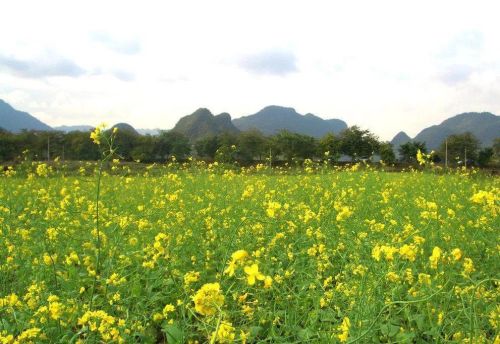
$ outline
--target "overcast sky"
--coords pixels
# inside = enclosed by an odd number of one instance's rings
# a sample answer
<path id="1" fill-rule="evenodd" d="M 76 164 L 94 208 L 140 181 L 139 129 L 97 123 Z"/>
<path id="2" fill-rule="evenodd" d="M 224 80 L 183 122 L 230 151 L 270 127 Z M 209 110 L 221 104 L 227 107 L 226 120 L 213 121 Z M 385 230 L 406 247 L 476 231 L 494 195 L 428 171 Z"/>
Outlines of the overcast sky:
<path id="1" fill-rule="evenodd" d="M 422 129 L 461 112 L 486 110 L 500 115 L 500 1 L 292 1 L 259 0 L 245 1 L 91 1 L 2 1 L 0 27 L 0 97 L 18 109 L 30 112 L 51 126 L 127 122 L 138 128 L 172 128 L 179 118 L 201 107 L 207 107 L 214 113 L 229 112 L 234 118 L 255 113 L 268 104 L 294 107 L 300 114 L 313 113 L 323 118 L 338 118 L 371 130 L 383 139 L 391 139 L 400 129 L 413 136 Z"/>

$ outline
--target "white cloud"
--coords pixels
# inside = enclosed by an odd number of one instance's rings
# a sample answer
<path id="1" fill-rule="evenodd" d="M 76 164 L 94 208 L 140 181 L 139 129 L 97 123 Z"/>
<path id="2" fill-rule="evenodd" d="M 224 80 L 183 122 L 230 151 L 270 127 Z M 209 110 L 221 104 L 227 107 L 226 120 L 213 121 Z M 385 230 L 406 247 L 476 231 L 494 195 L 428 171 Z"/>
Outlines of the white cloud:
<path id="1" fill-rule="evenodd" d="M 456 113 L 479 109 L 500 113 L 500 84 L 499 75 L 500 47 L 497 42 L 500 25 L 496 17 L 500 6 L 492 1 L 432 1 L 406 2 L 386 0 L 378 1 L 262 1 L 241 2 L 232 0 L 165 2 L 100 1 L 92 0 L 77 3 L 60 0 L 39 2 L 21 0 L 3 3 L 0 25 L 0 96 L 20 109 L 39 114 L 51 125 L 72 124 L 95 124 L 103 120 L 128 122 L 137 127 L 171 128 L 179 118 L 203 106 L 215 113 L 227 111 L 234 117 L 250 114 L 269 104 L 292 106 L 302 113 L 310 112 L 326 118 L 336 117 L 372 130 L 384 139 L 389 139 L 401 129 L 413 135 L 426 126 L 437 123 Z"/>

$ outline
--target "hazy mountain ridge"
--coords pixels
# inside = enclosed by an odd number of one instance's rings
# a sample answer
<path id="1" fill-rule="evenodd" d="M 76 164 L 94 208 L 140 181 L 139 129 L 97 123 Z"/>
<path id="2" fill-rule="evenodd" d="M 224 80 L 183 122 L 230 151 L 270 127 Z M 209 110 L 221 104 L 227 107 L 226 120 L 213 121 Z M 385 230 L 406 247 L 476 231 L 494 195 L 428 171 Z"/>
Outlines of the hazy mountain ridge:
<path id="1" fill-rule="evenodd" d="M 89 125 L 74 125 L 70 126 L 62 125 L 64 126 L 59 126 L 53 127 L 54 130 L 61 131 L 66 133 L 74 131 L 79 131 L 84 132 L 89 131 L 94 129 L 94 127 Z"/>
<path id="2" fill-rule="evenodd" d="M 411 141 L 426 142 L 426 147 L 430 150 L 438 150 L 445 139 L 450 135 L 471 132 L 480 141 L 482 146 L 491 146 L 495 138 L 499 137 L 500 129 L 500 116 L 487 112 L 468 112 L 453 116 L 436 125 L 425 128 L 416 135 Z M 396 150 L 403 144 L 409 141 L 403 142 L 405 138 L 400 133 L 395 136 L 391 142 Z"/>
<path id="3" fill-rule="evenodd" d="M 394 136 L 394 137 L 390 142 L 394 147 L 398 147 L 403 144 L 408 143 L 406 142 L 412 141 L 411 137 L 407 135 L 404 131 L 400 131 L 399 133 Z"/>
<path id="4" fill-rule="evenodd" d="M 207 108 L 200 108 L 191 114 L 183 117 L 179 120 L 172 130 L 183 134 L 191 140 L 195 140 L 209 136 L 220 134 L 224 132 L 233 133 L 237 133 L 240 131 L 232 124 L 230 115 L 226 113 L 222 113 L 216 116 L 214 116 Z"/>
<path id="5" fill-rule="evenodd" d="M 220 134 L 224 132 L 237 133 L 241 130 L 256 129 L 267 135 L 274 134 L 282 129 L 319 138 L 329 132 L 338 133 L 348 127 L 344 121 L 336 119 L 324 119 L 312 114 L 301 115 L 291 107 L 269 106 L 264 108 L 255 114 L 231 120 L 231 116 L 227 112 L 215 116 L 207 109 L 201 108 L 189 115 L 182 117 L 172 130 L 179 132 L 187 136 L 192 141 L 208 136 Z M 453 134 L 459 134 L 469 131 L 477 137 L 483 146 L 491 146 L 495 138 L 499 137 L 500 129 L 500 116 L 487 112 L 467 112 L 450 117 L 439 124 L 424 128 L 413 139 L 404 132 L 399 132 L 391 141 L 396 152 L 400 145 L 410 141 L 424 141 L 429 150 L 437 150 L 446 137 Z M 65 132 L 76 131 L 88 131 L 94 129 L 91 125 L 59 126 L 53 128 L 26 112 L 16 110 L 6 102 L 0 99 L 0 128 L 15 133 L 25 130 L 31 130 L 44 131 L 57 130 Z M 128 131 L 136 135 L 147 134 L 157 135 L 161 129 L 136 129 L 125 123 L 119 123 L 115 125 L 121 130 Z"/>
<path id="6" fill-rule="evenodd" d="M 35 130 L 46 131 L 53 130 L 51 127 L 39 120 L 33 116 L 26 112 L 16 110 L 10 105 L 4 101 L 0 99 L 0 127 L 8 131 L 16 133 L 22 131 L 23 129 L 30 130 Z"/>
<path id="7" fill-rule="evenodd" d="M 271 135 L 276 133 L 282 130 L 286 130 L 297 133 L 312 136 L 317 138 L 321 137 L 330 132 L 338 133 L 347 128 L 347 124 L 343 121 L 338 119 L 331 119 L 325 120 L 311 113 L 304 115 L 298 114 L 294 108 L 271 105 L 264 108 L 255 114 L 238 118 L 233 120 L 234 125 L 242 131 L 252 129 L 256 129 L 260 131 L 264 134 Z"/>

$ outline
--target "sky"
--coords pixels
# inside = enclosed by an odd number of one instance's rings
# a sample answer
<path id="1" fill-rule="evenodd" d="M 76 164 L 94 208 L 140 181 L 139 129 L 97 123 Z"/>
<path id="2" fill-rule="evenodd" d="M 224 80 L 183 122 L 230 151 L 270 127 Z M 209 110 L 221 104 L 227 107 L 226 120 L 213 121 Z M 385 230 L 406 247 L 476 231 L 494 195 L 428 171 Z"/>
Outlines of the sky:
<path id="1" fill-rule="evenodd" d="M 35 1 L 2 1 L 2 19 L 0 23 L 0 97 L 16 108 L 30 113 L 51 126 L 127 122 L 137 128 L 172 128 L 179 118 L 205 106 L 214 113 L 228 112 L 235 118 L 252 114 L 269 105 L 293 107 L 301 114 L 312 113 L 323 118 L 339 118 L 347 123 L 371 130 L 382 139 L 389 140 L 402 129 L 412 137 L 425 128 L 461 112 L 488 111 L 500 115 L 500 1 L 405 1 L 356 1 L 233 0 L 135 1 Z"/>

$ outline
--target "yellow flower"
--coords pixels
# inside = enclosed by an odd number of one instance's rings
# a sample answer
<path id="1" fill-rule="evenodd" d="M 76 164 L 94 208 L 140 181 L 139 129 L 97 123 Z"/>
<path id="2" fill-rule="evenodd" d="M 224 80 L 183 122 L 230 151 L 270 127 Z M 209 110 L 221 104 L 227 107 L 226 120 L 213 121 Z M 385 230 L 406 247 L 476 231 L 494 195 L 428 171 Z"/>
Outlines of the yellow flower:
<path id="1" fill-rule="evenodd" d="M 235 261 L 241 261 L 248 257 L 248 252 L 244 250 L 236 250 L 232 255 L 232 260 Z"/>
<path id="2" fill-rule="evenodd" d="M 224 304 L 224 297 L 221 292 L 219 283 L 207 283 L 198 290 L 193 298 L 195 305 L 195 311 L 203 315 L 211 315 L 215 314 L 220 307 Z"/>
<path id="3" fill-rule="evenodd" d="M 464 276 L 468 276 L 473 272 L 475 271 L 474 265 L 472 259 L 468 258 L 465 258 L 464 260 L 463 267 L 464 269 L 462 273 Z"/>
<path id="4" fill-rule="evenodd" d="M 255 284 L 256 280 L 256 279 L 261 281 L 265 279 L 265 276 L 261 273 L 259 272 L 259 268 L 257 264 L 254 264 L 250 266 L 245 266 L 244 271 L 248 276 L 247 277 L 247 283 L 251 286 Z"/>
<path id="5" fill-rule="evenodd" d="M 427 274 L 421 273 L 419 273 L 418 278 L 419 283 L 423 285 L 430 285 L 431 283 L 431 276 Z"/>
<path id="6" fill-rule="evenodd" d="M 451 253 L 453 257 L 454 260 L 456 261 L 460 260 L 462 256 L 462 251 L 458 248 L 454 248 L 456 249 L 453 249 Z"/>
<path id="7" fill-rule="evenodd" d="M 343 343 L 347 341 L 351 324 L 350 325 L 350 320 L 348 317 L 344 317 L 342 323 L 339 328 L 339 330 L 342 332 L 337 335 L 339 341 Z"/>
<path id="8" fill-rule="evenodd" d="M 103 136 L 103 131 L 106 127 L 107 125 L 104 123 L 102 123 L 96 127 L 92 133 L 91 131 L 90 137 L 95 144 L 99 145 L 101 144 L 101 140 Z"/>
<path id="9" fill-rule="evenodd" d="M 405 244 L 399 250 L 400 256 L 412 262 L 414 262 L 416 258 L 416 251 L 414 246 Z"/>
<path id="10" fill-rule="evenodd" d="M 420 150 L 421 149 L 418 149 L 416 157 L 417 160 L 420 165 L 424 165 L 426 162 L 425 158 L 424 157 L 424 156 Z"/>
<path id="11" fill-rule="evenodd" d="M 386 275 L 386 279 L 389 281 L 394 283 L 399 281 L 400 279 L 399 275 L 393 272 L 388 272 Z"/>
<path id="12" fill-rule="evenodd" d="M 187 287 L 188 286 L 192 283 L 196 282 L 199 280 L 200 274 L 199 272 L 191 271 L 184 275 L 184 283 Z"/>
<path id="13" fill-rule="evenodd" d="M 266 213 L 268 217 L 272 218 L 276 217 L 277 213 L 281 208 L 282 207 L 280 203 L 272 201 L 268 201 L 268 206 L 266 210 Z"/>
<path id="14" fill-rule="evenodd" d="M 438 247 L 436 247 L 438 246 L 434 247 L 432 254 L 429 258 L 430 264 L 432 269 L 437 269 L 437 265 L 441 257 L 442 250 Z"/>
<path id="15" fill-rule="evenodd" d="M 168 314 L 175 311 L 175 306 L 174 306 L 171 304 L 167 304 L 163 309 L 163 316 L 166 318 L 168 318 Z"/>
<path id="16" fill-rule="evenodd" d="M 269 288 L 273 285 L 272 284 L 273 280 L 271 276 L 266 276 L 264 280 L 264 288 L 268 289 Z"/>
<path id="17" fill-rule="evenodd" d="M 237 250 L 232 254 L 232 258 L 228 265 L 228 266 L 224 271 L 225 274 L 229 274 L 229 276 L 233 276 L 237 265 L 245 260 L 249 255 L 247 251 L 243 250 Z"/>
<path id="18" fill-rule="evenodd" d="M 229 322 L 222 321 L 216 331 L 212 332 L 212 334 L 210 342 L 213 343 L 215 342 L 220 343 L 231 343 L 234 341 L 235 337 L 235 330 L 231 323 Z"/>

